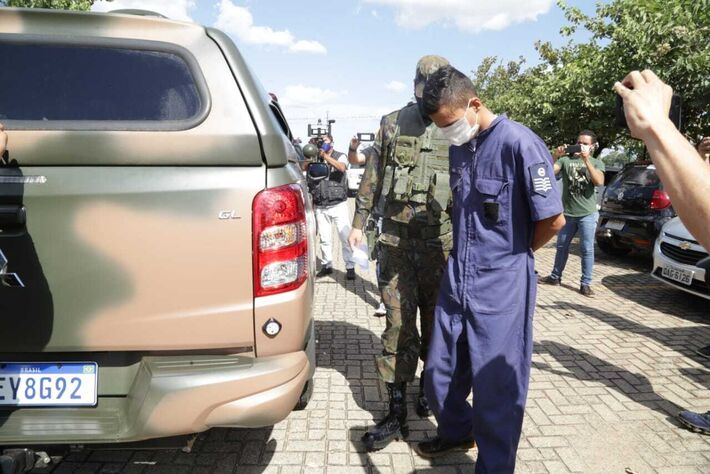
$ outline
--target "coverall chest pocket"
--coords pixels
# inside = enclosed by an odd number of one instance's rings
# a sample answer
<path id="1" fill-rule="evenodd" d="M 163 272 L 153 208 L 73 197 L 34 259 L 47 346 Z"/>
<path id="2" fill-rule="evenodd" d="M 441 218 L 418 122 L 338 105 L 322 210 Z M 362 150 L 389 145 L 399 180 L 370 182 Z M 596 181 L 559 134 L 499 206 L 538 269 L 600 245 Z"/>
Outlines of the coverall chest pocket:
<path id="1" fill-rule="evenodd" d="M 506 223 L 509 219 L 510 210 L 508 193 L 509 191 L 509 183 L 505 180 L 498 178 L 478 178 L 474 181 L 477 194 L 475 201 L 482 222 L 488 226 L 493 226 Z"/>

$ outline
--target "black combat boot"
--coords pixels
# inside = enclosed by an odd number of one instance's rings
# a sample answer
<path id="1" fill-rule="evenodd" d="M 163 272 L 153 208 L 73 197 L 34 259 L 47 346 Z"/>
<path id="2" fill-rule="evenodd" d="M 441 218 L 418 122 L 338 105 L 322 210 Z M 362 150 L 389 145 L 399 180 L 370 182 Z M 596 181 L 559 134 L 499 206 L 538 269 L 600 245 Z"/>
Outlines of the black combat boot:
<path id="1" fill-rule="evenodd" d="M 389 412 L 384 419 L 368 432 L 362 436 L 362 440 L 368 452 L 382 449 L 388 445 L 393 439 L 398 440 L 407 438 L 409 434 L 409 429 L 407 423 L 406 390 L 406 383 L 393 384 L 386 383 L 389 396 Z"/>
<path id="2" fill-rule="evenodd" d="M 423 372 L 420 377 L 419 392 L 417 396 L 416 405 L 416 412 L 419 417 L 423 418 L 427 418 L 432 415 L 429 405 L 428 401 L 424 392 L 424 385 Z"/>

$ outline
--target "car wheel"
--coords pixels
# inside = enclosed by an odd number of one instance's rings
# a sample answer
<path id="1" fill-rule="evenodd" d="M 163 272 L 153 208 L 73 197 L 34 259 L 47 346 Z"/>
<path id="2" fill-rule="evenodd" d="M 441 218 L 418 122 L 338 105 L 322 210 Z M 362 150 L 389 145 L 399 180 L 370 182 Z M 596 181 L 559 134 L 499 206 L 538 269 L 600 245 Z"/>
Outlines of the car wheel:
<path id="1" fill-rule="evenodd" d="M 607 240 L 603 240 L 597 239 L 597 243 L 599 247 L 605 254 L 613 256 L 624 256 L 631 252 L 631 248 L 627 247 L 619 247 L 614 245 L 611 241 Z"/>
<path id="2" fill-rule="evenodd" d="M 299 411 L 304 410 L 307 406 L 311 398 L 313 391 L 313 379 L 308 380 L 300 397 L 295 407 L 294 406 L 294 411 Z"/>

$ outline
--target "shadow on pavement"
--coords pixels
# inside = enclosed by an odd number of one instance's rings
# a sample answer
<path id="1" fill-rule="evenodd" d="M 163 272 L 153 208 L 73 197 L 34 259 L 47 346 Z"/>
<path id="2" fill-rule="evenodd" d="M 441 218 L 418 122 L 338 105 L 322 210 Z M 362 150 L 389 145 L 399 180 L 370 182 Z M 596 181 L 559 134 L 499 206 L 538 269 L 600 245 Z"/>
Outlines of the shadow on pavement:
<path id="1" fill-rule="evenodd" d="M 377 376 L 374 359 L 382 350 L 379 336 L 367 329 L 357 325 L 340 321 L 316 321 L 316 331 L 318 342 L 318 367 L 336 370 L 345 377 L 354 400 L 358 407 L 370 413 L 374 421 L 378 421 L 384 417 L 388 410 L 388 401 L 386 389 Z M 436 428 L 432 417 L 428 419 L 419 419 L 414 410 L 414 403 L 420 379 L 416 378 L 414 382 L 408 385 L 407 395 L 410 435 L 407 440 L 408 448 L 404 447 L 402 441 L 391 444 L 383 452 L 409 455 L 414 443 L 432 438 L 436 435 Z M 361 441 L 362 436 L 375 422 L 363 423 L 349 427 L 349 440 L 364 467 L 373 474 L 380 472 L 372 461 L 371 454 L 366 451 Z M 473 466 L 474 460 L 462 453 L 456 453 L 431 461 L 432 472 L 436 471 L 436 466 L 457 465 Z M 426 472 L 421 470 L 417 467 L 416 472 Z"/>
<path id="2" fill-rule="evenodd" d="M 624 256 L 613 256 L 605 253 L 597 246 L 595 246 L 595 264 L 603 264 L 607 266 L 625 270 L 633 270 L 644 273 L 647 273 L 651 271 L 652 263 L 652 257 L 651 255 L 639 253 L 634 251 Z"/>
<path id="3" fill-rule="evenodd" d="M 380 292 L 377 286 L 367 279 L 358 274 L 355 280 L 347 280 L 345 272 L 338 269 L 334 269 L 333 274 L 329 277 L 319 279 L 318 282 L 321 283 L 327 281 L 327 278 L 331 278 L 348 291 L 358 296 L 367 304 L 373 307 L 373 312 L 379 305 Z"/>
<path id="4" fill-rule="evenodd" d="M 698 385 L 702 385 L 705 389 L 710 391 L 710 370 L 703 369 L 699 368 L 680 368 L 680 373 Z M 710 363 L 706 359 L 702 362 L 708 367 L 710 367 Z"/>
<path id="5" fill-rule="evenodd" d="M 686 320 L 699 323 L 698 326 L 653 328 L 595 307 L 567 302 L 559 301 L 552 305 L 540 305 L 539 308 L 549 310 L 573 310 L 611 326 L 620 331 L 629 332 L 649 338 L 685 356 L 693 359 L 707 366 L 709 360 L 698 355 L 695 351 L 710 342 L 710 326 L 707 325 L 709 319 L 705 316 L 706 310 L 701 308 L 708 302 L 670 299 L 670 302 L 681 308 L 681 316 Z M 654 309 L 664 310 L 658 306 Z"/>
<path id="6" fill-rule="evenodd" d="M 215 428 L 197 435 L 166 438 L 130 444 L 88 446 L 79 449 L 74 448 L 70 453 L 59 451 L 63 448 L 53 448 L 55 453 L 65 455 L 63 460 L 51 473 L 102 473 L 173 474 L 232 473 L 236 468 L 239 473 L 261 473 L 267 469 L 277 447 L 277 440 L 270 439 L 272 427 L 258 429 L 241 429 Z M 42 470 L 33 472 L 44 473 L 49 471 Z"/>
<path id="7" fill-rule="evenodd" d="M 601 383 L 625 396 L 630 400 L 634 401 L 667 417 L 668 421 L 678 426 L 675 417 L 682 408 L 675 404 L 655 393 L 650 382 L 643 374 L 635 373 L 609 363 L 590 354 L 567 345 L 552 341 L 542 341 L 534 345 L 534 354 L 549 354 L 565 367 L 566 371 L 557 370 L 544 363 L 533 362 L 534 368 L 567 378 L 574 378 L 578 380 Z"/>
<path id="8" fill-rule="evenodd" d="M 648 269 L 643 274 L 633 273 L 605 276 L 601 281 L 602 285 L 622 298 L 627 299 L 647 308 L 662 311 L 669 314 L 691 320 L 706 323 L 710 322 L 710 311 L 708 311 L 708 300 L 684 292 L 651 277 Z"/>

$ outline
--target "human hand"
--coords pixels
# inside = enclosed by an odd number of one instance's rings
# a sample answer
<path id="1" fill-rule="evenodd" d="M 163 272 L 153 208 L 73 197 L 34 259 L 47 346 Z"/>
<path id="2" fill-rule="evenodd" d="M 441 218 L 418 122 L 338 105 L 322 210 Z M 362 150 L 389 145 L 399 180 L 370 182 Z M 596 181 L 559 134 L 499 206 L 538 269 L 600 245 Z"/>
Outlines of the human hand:
<path id="1" fill-rule="evenodd" d="M 592 146 L 590 145 L 583 145 L 585 144 L 581 145 L 581 151 L 579 154 L 586 163 L 589 159 L 591 155 L 592 150 Z"/>
<path id="2" fill-rule="evenodd" d="M 362 229 L 352 228 L 348 238 L 348 242 L 350 246 L 354 249 L 360 246 L 362 242 L 363 238 L 363 232 Z"/>
<path id="3" fill-rule="evenodd" d="M 359 147 L 360 143 L 360 141 L 356 136 L 351 139 L 349 147 L 350 150 L 355 150 Z"/>
<path id="4" fill-rule="evenodd" d="M 626 76 L 622 81 L 614 84 L 614 89 L 622 98 L 624 102 L 624 113 L 632 136 L 644 140 L 648 138 L 654 127 L 664 124 L 673 124 L 668 117 L 673 93 L 672 88 L 663 82 L 651 70 L 644 70 L 643 72 L 633 71 Z"/>
<path id="5" fill-rule="evenodd" d="M 564 155 L 565 155 L 565 152 L 567 145 L 566 144 L 559 146 L 553 150 L 553 154 L 552 154 L 555 161 L 557 160 Z"/>

